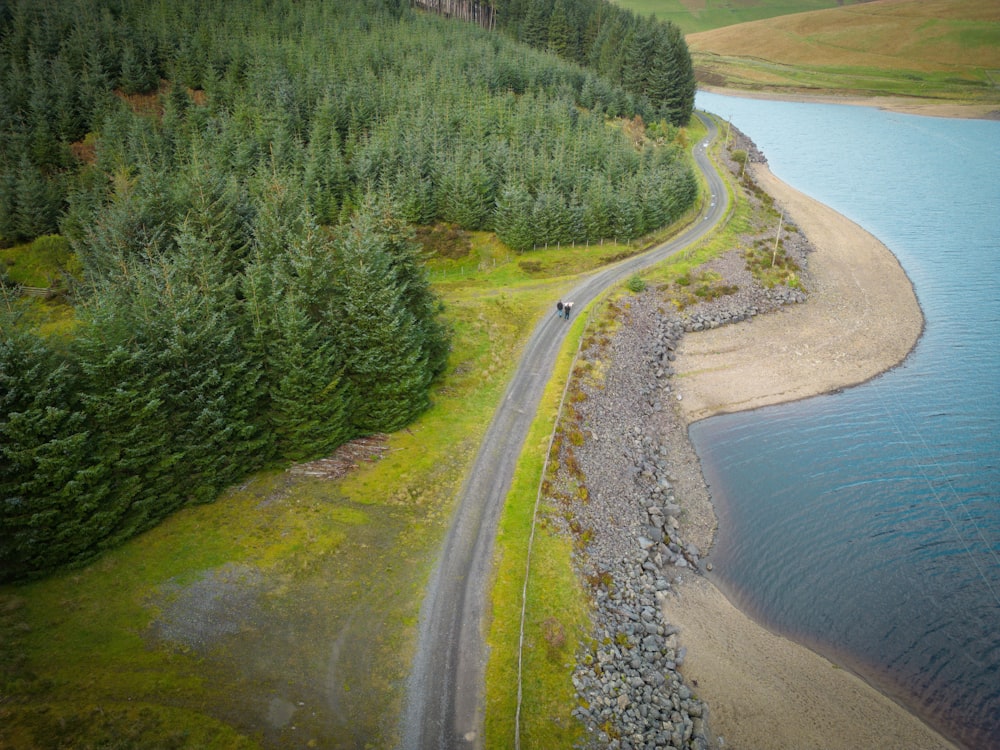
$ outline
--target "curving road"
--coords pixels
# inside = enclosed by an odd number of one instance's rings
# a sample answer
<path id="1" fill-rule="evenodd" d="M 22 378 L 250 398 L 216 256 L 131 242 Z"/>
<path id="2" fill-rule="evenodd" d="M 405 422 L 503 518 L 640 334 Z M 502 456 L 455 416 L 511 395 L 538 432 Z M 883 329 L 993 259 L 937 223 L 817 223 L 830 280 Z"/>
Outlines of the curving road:
<path id="1" fill-rule="evenodd" d="M 418 645 L 408 683 L 400 733 L 403 750 L 482 748 L 484 674 L 487 656 L 483 632 L 494 541 L 499 517 L 524 442 L 569 326 L 553 314 L 539 323 L 529 339 L 523 357 L 485 435 L 465 486 L 422 605 Z M 726 216 L 730 204 L 725 186 L 706 154 L 706 144 L 719 135 L 715 122 L 700 113 L 695 113 L 708 129 L 708 137 L 695 147 L 695 163 L 708 182 L 710 197 L 696 223 L 675 239 L 591 275 L 566 296 L 579 312 L 610 286 L 696 242 Z"/>

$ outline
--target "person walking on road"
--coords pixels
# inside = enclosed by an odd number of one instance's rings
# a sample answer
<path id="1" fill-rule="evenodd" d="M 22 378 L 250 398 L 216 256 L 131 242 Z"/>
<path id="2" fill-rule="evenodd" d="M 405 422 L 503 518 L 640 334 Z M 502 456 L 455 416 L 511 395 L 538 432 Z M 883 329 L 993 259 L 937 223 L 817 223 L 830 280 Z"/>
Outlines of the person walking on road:
<path id="1" fill-rule="evenodd" d="M 562 300 L 559 300 L 556 305 L 557 309 L 557 314 L 561 319 L 563 316 L 564 304 Z"/>
<path id="2" fill-rule="evenodd" d="M 568 320 L 570 316 L 571 309 L 574 302 L 564 302 L 563 305 L 563 313 L 566 320 Z"/>

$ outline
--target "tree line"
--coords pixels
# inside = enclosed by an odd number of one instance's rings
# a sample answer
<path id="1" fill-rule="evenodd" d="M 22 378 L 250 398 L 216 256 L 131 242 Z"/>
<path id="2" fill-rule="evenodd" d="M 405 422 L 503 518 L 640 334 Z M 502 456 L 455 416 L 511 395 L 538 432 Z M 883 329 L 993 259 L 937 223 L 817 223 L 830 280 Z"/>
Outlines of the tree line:
<path id="1" fill-rule="evenodd" d="M 630 240 L 677 218 L 696 198 L 696 182 L 666 122 L 658 123 L 648 100 L 590 70 L 472 26 L 421 14 L 394 0 L 160 0 L 20 0 L 0 8 L 0 241 L 8 245 L 57 234 L 69 243 L 81 272 L 68 282 L 76 319 L 70 336 L 41 336 L 30 328 L 10 288 L 0 298 L 0 580 L 23 578 L 81 561 L 140 532 L 185 503 L 211 501 L 221 489 L 261 466 L 319 456 L 355 436 L 399 429 L 428 407 L 431 386 L 447 365 L 449 334 L 427 280 L 411 225 L 448 221 L 468 229 L 493 230 L 514 249 L 615 237 Z M 614 118 L 646 118 L 665 143 L 635 147 Z"/>
<path id="2" fill-rule="evenodd" d="M 623 86 L 625 90 L 648 101 L 647 106 L 656 118 L 663 118 L 674 125 L 686 125 L 692 114 L 696 85 L 692 62 L 683 34 L 673 22 L 657 20 L 654 15 L 644 18 L 605 0 L 424 0 L 413 0 L 415 5 L 445 15 L 478 23 L 489 29 L 498 28 L 519 41 L 588 67 L 608 79 Z"/>

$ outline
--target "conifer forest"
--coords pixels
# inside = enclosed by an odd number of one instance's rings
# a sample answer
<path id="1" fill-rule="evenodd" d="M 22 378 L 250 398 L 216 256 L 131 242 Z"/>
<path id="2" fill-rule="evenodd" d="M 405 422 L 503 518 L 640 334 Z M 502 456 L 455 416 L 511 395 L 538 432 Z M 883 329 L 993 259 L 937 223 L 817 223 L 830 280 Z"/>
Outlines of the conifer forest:
<path id="1" fill-rule="evenodd" d="M 25 314 L 26 300 L 0 269 L 0 582 L 29 578 L 84 561 L 146 529 L 186 504 L 213 501 L 223 489 L 262 467 L 320 457 L 354 437 L 398 430 L 429 407 L 431 386 L 446 370 L 451 342 L 442 304 L 428 282 L 414 227 L 445 223 L 494 234 L 514 252 L 529 254 L 535 246 L 635 239 L 676 220 L 697 198 L 697 180 L 672 136 L 691 116 L 695 85 L 688 50 L 676 26 L 636 17 L 602 0 L 499 0 L 493 3 L 412 3 L 408 0 L 10 0 L 0 5 L 0 247 L 23 245 L 61 259 L 54 284 L 72 305 L 72 323 L 56 333 L 39 333 Z M 637 145 L 617 123 L 640 118 L 662 143 Z"/>

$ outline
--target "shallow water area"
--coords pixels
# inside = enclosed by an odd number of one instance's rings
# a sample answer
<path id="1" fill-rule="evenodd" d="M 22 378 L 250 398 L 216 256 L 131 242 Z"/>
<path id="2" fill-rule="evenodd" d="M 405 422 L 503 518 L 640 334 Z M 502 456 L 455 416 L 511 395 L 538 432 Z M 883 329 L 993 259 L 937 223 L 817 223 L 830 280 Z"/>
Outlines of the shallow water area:
<path id="1" fill-rule="evenodd" d="M 715 417 L 693 425 L 690 431 L 719 515 L 719 532 L 712 558 L 718 583 L 732 600 L 759 620 L 848 666 L 961 744 L 971 748 L 1000 748 L 1000 381 L 1000 218 L 1000 122 L 916 117 L 856 106 L 765 101 L 698 93 L 697 106 L 729 119 L 759 145 L 777 177 L 841 212 L 882 240 L 896 255 L 912 281 L 926 319 L 925 333 L 904 364 L 864 385 L 837 394 L 745 413 Z"/>

